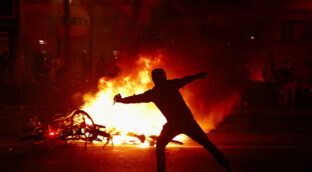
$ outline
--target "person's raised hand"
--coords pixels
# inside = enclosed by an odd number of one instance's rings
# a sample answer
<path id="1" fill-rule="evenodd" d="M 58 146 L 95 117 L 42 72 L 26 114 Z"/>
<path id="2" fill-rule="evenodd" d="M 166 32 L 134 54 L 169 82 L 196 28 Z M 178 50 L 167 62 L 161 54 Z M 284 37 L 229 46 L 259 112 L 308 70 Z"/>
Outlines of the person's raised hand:
<path id="1" fill-rule="evenodd" d="M 116 102 L 120 102 L 122 98 L 120 94 L 118 94 L 114 96 L 114 105 L 115 103 Z"/>

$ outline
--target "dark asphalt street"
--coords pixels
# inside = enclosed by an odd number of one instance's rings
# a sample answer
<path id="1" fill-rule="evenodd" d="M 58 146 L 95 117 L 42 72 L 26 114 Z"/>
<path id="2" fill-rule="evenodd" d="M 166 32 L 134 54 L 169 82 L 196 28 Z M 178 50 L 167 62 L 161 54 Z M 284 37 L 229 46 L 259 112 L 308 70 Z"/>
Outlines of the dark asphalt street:
<path id="1" fill-rule="evenodd" d="M 101 146 L 89 146 L 86 150 L 81 143 L 76 143 L 55 147 L 49 150 L 47 147 L 32 151 L 30 146 L 21 145 L 9 146 L 1 146 L 0 152 L 1 154 L 1 171 L 24 171 L 39 172 L 43 171 L 48 172 L 69 172 L 67 171 L 83 172 L 87 171 L 94 172 L 105 172 L 103 171 L 116 172 L 130 171 L 137 172 L 156 171 L 155 151 L 155 147 L 144 148 L 125 146 L 109 146 L 103 149 Z M 287 171 L 291 172 L 312 171 L 311 162 L 312 147 L 220 147 L 222 152 L 242 171 L 251 172 L 268 172 Z M 224 171 L 214 160 L 210 154 L 200 147 L 169 147 L 167 150 L 167 172 L 206 172 L 204 171 L 220 172 Z"/>
<path id="2" fill-rule="evenodd" d="M 288 110 L 253 111 L 249 110 L 228 116 L 218 127 L 215 131 L 213 131 L 208 135 L 211 139 L 240 171 L 247 172 L 273 172 L 284 171 L 295 172 L 312 171 L 311 163 L 312 145 L 312 126 L 310 125 L 312 117 L 311 111 L 295 110 L 290 111 Z M 77 172 L 84 171 L 96 172 L 103 171 L 116 172 L 131 171 L 156 171 L 155 147 L 142 148 L 133 146 L 107 146 L 103 150 L 101 144 L 89 144 L 87 149 L 84 149 L 84 144 L 80 142 L 72 142 L 66 145 L 58 143 L 50 148 L 45 144 L 39 144 L 35 150 L 29 142 L 19 142 L 18 139 L 21 135 L 22 126 L 29 117 L 39 112 L 43 114 L 48 113 L 51 109 L 47 109 L 28 107 L 24 108 L 16 107 L 3 107 L 0 116 L 1 125 L 0 128 L 0 157 L 1 171 L 10 171 L 37 172 L 41 171 L 52 172 L 73 171 Z M 171 147 L 167 148 L 167 171 L 172 172 L 202 172 L 206 171 L 219 172 L 225 171 L 215 162 L 212 156 L 201 147 L 197 146 L 183 146 L 181 147 Z M 194 145 L 192 142 L 186 145 Z"/>

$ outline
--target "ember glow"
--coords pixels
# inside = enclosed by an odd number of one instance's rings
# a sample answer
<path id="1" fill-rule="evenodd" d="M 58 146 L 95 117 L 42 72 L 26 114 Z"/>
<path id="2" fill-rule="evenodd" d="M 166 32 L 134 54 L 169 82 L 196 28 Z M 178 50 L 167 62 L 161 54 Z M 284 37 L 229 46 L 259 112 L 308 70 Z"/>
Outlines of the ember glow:
<path id="1" fill-rule="evenodd" d="M 162 54 L 155 57 L 146 57 L 140 56 L 136 62 L 136 66 L 133 66 L 134 72 L 127 75 L 122 74 L 115 78 L 101 78 L 99 82 L 99 91 L 94 95 L 87 94 L 84 97 L 85 104 L 81 108 L 91 115 L 95 123 L 105 125 L 108 131 L 114 131 L 111 133 L 119 133 L 113 137 L 114 144 L 130 143 L 129 144 L 142 142 L 140 140 L 132 135 L 136 135 L 138 136 L 144 134 L 147 140 L 149 136 L 154 135 L 158 136 L 166 120 L 156 106 L 152 103 L 123 104 L 119 103 L 114 104 L 113 99 L 115 95 L 119 93 L 124 97 L 142 93 L 147 90 L 152 88 L 153 84 L 150 75 L 151 69 L 163 66 L 162 59 Z M 187 138 L 182 136 L 178 136 L 180 141 Z M 145 140 L 144 144 L 148 144 Z"/>

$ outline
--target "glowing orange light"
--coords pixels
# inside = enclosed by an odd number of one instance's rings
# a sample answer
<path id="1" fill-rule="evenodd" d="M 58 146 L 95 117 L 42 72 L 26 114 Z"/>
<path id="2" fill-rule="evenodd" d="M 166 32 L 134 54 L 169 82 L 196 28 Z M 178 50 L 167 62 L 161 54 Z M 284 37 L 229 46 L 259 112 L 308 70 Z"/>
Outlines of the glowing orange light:
<path id="1" fill-rule="evenodd" d="M 165 65 L 163 61 L 163 55 L 161 54 L 154 57 L 140 56 L 136 62 L 136 64 L 130 67 L 125 65 L 127 71 L 120 74 L 114 78 L 101 78 L 98 83 L 98 87 L 99 91 L 95 94 L 87 94 L 83 97 L 85 104 L 79 108 L 89 113 L 95 123 L 106 126 L 106 131 L 110 132 L 113 136 L 113 140 L 114 144 L 134 144 L 143 147 L 150 145 L 154 145 L 155 141 L 150 136 L 158 136 L 166 120 L 157 107 L 152 103 L 142 103 L 130 104 L 114 103 L 113 99 L 116 94 L 120 94 L 124 97 L 142 93 L 147 90 L 151 89 L 153 85 L 150 74 L 153 68 L 165 68 Z M 239 102 L 239 94 L 233 94 L 229 99 L 216 104 L 216 108 L 201 112 L 199 116 L 203 113 L 205 117 L 209 116 L 209 118 L 205 118 L 199 119 L 203 122 L 198 121 L 206 132 L 216 127 L 217 124 L 224 119 L 225 115 L 229 114 L 236 101 Z M 194 105 L 192 100 L 198 100 L 192 93 L 184 90 L 182 90 L 183 97 L 184 97 L 187 104 Z M 179 135 L 173 139 L 175 140 L 184 142 L 189 139 L 184 135 Z M 134 133 L 138 136 L 143 135 L 147 138 L 142 142 L 139 137 L 133 137 L 130 133 Z M 202 107 L 206 106 L 200 101 L 196 101 L 198 106 Z"/>
<path id="2" fill-rule="evenodd" d="M 94 95 L 88 94 L 84 96 L 85 104 L 80 108 L 91 115 L 95 123 L 105 125 L 108 131 L 113 131 L 118 134 L 113 137 L 114 144 L 121 144 L 125 143 L 130 144 L 137 144 L 142 142 L 137 138 L 127 136 L 128 133 L 136 133 L 139 135 L 144 134 L 147 139 L 142 145 L 148 145 L 147 140 L 149 135 L 159 135 L 163 125 L 166 121 L 161 113 L 156 106 L 152 103 L 125 104 L 117 103 L 113 105 L 113 97 L 119 93 L 124 97 L 142 93 L 147 90 L 152 88 L 153 86 L 150 74 L 153 68 L 162 67 L 162 56 L 152 57 L 148 57 L 140 56 L 136 62 L 138 66 L 134 66 L 135 70 L 133 73 L 122 74 L 116 78 L 110 79 L 104 77 L 99 80 L 99 91 Z"/>

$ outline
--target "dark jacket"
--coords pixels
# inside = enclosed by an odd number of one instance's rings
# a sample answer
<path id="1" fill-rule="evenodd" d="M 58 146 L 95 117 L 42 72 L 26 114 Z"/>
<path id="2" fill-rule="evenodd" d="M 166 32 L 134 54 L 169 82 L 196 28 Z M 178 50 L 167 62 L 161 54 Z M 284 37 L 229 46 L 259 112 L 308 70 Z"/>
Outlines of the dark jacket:
<path id="1" fill-rule="evenodd" d="M 124 98 L 119 102 L 126 103 L 135 103 L 150 102 L 154 102 L 155 104 L 166 118 L 168 123 L 177 123 L 175 124 L 189 122 L 194 120 L 193 116 L 190 110 L 183 99 L 179 91 L 180 88 L 196 79 L 198 79 L 198 75 L 193 75 L 191 76 L 187 76 L 181 79 L 167 80 L 142 94 L 132 96 Z"/>

